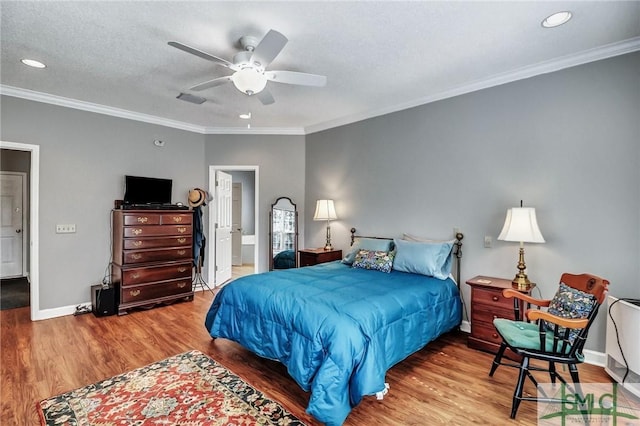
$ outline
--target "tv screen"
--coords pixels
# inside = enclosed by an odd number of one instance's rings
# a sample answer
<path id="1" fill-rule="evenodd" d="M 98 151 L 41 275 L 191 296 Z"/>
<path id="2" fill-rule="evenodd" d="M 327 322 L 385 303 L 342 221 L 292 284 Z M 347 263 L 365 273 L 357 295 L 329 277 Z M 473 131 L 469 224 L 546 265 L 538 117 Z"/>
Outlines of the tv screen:
<path id="1" fill-rule="evenodd" d="M 125 178 L 125 183 L 124 204 L 171 204 L 172 194 L 172 179 L 151 178 L 149 177 L 131 176 L 127 175 Z"/>

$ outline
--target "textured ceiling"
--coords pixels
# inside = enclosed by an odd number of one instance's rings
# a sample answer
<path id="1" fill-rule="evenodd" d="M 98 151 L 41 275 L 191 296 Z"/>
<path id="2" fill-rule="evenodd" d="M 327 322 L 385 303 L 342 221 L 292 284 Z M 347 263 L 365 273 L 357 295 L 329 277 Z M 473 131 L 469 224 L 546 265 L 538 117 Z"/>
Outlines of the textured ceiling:
<path id="1" fill-rule="evenodd" d="M 49 1 L 1 1 L 1 89 L 3 94 L 28 98 L 211 133 L 307 133 L 542 73 L 640 49 L 640 2 L 605 1 L 601 2 L 436 2 L 196 2 L 174 1 L 153 2 Z M 240 49 L 238 39 L 245 34 L 262 38 L 270 28 L 283 33 L 290 41 L 267 69 L 289 70 L 326 75 L 329 83 L 323 88 L 286 85 L 270 82 L 268 86 L 276 102 L 268 107 L 236 90 L 231 84 L 191 93 L 206 97 L 207 102 L 199 106 L 175 99 L 177 95 L 198 83 L 229 74 L 230 70 L 166 45 L 170 41 L 179 41 L 229 61 Z M 572 10 L 573 18 L 568 24 L 554 29 L 542 29 L 541 20 L 558 10 Z M 35 58 L 48 65 L 42 71 L 21 65 L 20 58 Z M 237 114 L 252 111 L 251 130 Z"/>

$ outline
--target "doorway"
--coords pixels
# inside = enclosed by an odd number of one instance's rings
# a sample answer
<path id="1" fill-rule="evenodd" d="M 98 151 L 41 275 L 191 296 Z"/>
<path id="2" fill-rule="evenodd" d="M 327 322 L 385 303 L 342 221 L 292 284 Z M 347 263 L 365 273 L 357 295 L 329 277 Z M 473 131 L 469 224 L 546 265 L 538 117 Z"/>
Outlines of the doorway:
<path id="1" fill-rule="evenodd" d="M 22 249 L 22 270 L 19 275 L 28 276 L 30 294 L 29 299 L 31 320 L 40 320 L 39 299 L 39 185 L 39 145 L 0 141 L 0 149 L 2 153 L 2 170 L 9 171 L 9 159 L 14 155 L 18 155 L 28 159 L 28 165 L 21 170 L 27 182 L 26 187 L 26 193 L 28 212 L 23 219 L 23 224 L 20 232 L 26 242 Z"/>
<path id="2" fill-rule="evenodd" d="M 221 259 L 232 258 L 233 244 L 218 246 L 216 236 L 216 225 L 218 221 L 217 215 L 219 210 L 218 201 L 216 195 L 216 172 L 223 172 L 231 175 L 233 183 L 241 183 L 242 189 L 242 203 L 243 207 L 239 238 L 235 239 L 241 241 L 240 255 L 242 260 L 231 266 L 231 279 L 257 272 L 259 255 L 258 239 L 259 207 L 259 166 L 209 166 L 209 184 L 210 192 L 214 197 L 209 206 L 209 221 L 208 240 L 213 242 L 209 246 L 208 260 L 209 282 L 220 284 L 216 276 L 216 258 Z M 229 250 L 229 253 L 215 253 L 221 250 Z M 239 254 L 236 252 L 236 259 Z"/>

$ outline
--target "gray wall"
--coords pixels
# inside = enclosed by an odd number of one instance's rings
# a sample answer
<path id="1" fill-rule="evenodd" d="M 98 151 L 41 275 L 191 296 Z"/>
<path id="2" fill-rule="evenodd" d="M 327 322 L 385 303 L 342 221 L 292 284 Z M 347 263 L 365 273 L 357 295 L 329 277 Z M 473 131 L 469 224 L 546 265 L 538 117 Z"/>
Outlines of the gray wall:
<path id="1" fill-rule="evenodd" d="M 87 302 L 90 298 L 90 285 L 101 282 L 110 261 L 110 212 L 116 199 L 121 199 L 123 195 L 124 174 L 129 174 L 173 179 L 173 202 L 186 201 L 189 188 L 205 185 L 205 171 L 202 160 L 204 149 L 204 136 L 179 130 L 3 96 L 1 100 L 1 140 L 40 145 L 40 289 L 40 309 L 54 308 Z M 76 234 L 55 234 L 55 224 L 76 224 Z M 161 139 L 167 143 L 163 148 L 154 147 L 153 139 Z"/>
<path id="2" fill-rule="evenodd" d="M 503 224 L 507 208 L 517 206 L 522 198 L 525 206 L 534 206 L 546 244 L 526 244 L 527 272 L 545 298 L 552 298 L 562 272 L 589 272 L 611 280 L 610 295 L 640 298 L 640 81 L 640 53 L 633 53 L 445 100 L 306 136 L 306 240 L 309 246 L 323 246 L 324 224 L 311 221 L 316 198 L 334 198 L 339 219 L 331 224 L 334 246 L 347 250 L 349 229 L 354 226 L 364 235 L 401 236 L 404 231 L 437 238 L 450 237 L 457 226 L 464 234 L 462 281 L 478 274 L 512 278 L 516 271 L 518 244 L 495 241 Z M 590 335 L 586 348 L 604 352 L 606 311 L 602 310 Z M 483 248 L 484 235 L 494 237 L 493 248 Z M 461 284 L 468 309 L 470 297 L 469 286 Z"/>
<path id="3" fill-rule="evenodd" d="M 205 146 L 205 164 L 215 166 L 259 166 L 259 202 L 258 233 L 256 237 L 260 256 L 257 268 L 259 272 L 268 270 L 268 220 L 270 205 L 280 196 L 288 196 L 298 205 L 300 217 L 304 218 L 305 164 L 305 136 L 257 135 L 208 135 Z M 299 230 L 301 237 L 304 231 L 304 224 L 301 219 Z M 299 246 L 303 246 L 304 238 L 300 237 Z M 209 241 L 214 241 L 210 236 Z"/>
<path id="4" fill-rule="evenodd" d="M 255 171 L 238 171 L 230 171 L 233 183 L 241 183 L 242 187 L 242 217 L 241 219 L 242 235 L 253 235 L 255 232 Z"/>

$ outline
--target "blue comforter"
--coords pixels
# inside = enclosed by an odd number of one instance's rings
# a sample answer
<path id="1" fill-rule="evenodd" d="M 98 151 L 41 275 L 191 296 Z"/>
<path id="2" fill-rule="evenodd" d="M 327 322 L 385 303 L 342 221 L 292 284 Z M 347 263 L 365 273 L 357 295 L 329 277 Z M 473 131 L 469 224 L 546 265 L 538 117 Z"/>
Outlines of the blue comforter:
<path id="1" fill-rule="evenodd" d="M 426 276 L 395 271 L 388 273 L 354 268 L 337 261 L 316 266 L 250 275 L 231 282 L 220 290 L 207 313 L 205 324 L 212 337 L 221 337 L 235 341 L 259 355 L 282 362 L 302 389 L 312 391 L 307 412 L 328 425 L 340 425 L 365 395 L 371 395 L 383 390 L 387 370 L 440 335 L 458 326 L 461 321 L 461 303 L 457 287 L 451 279 L 441 280 Z"/>

